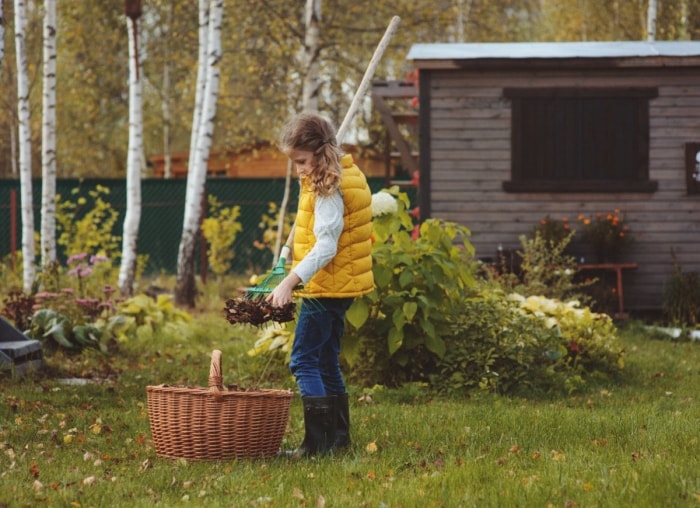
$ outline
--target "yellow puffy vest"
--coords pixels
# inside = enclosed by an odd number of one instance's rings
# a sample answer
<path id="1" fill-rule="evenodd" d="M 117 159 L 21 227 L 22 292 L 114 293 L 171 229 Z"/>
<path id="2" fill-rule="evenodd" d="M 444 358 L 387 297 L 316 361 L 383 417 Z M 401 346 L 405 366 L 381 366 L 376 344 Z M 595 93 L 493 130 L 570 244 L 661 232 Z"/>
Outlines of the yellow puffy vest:
<path id="1" fill-rule="evenodd" d="M 309 280 L 305 286 L 304 294 L 314 297 L 356 297 L 372 292 L 374 285 L 371 251 L 372 246 L 370 238 L 372 230 L 371 193 L 365 176 L 353 161 L 352 155 L 347 154 L 341 158 L 342 174 L 340 187 L 344 202 L 343 227 L 335 257 Z M 294 238 L 293 253 L 294 265 L 310 251 L 316 241 L 313 231 L 315 196 L 309 184 L 302 180 Z"/>

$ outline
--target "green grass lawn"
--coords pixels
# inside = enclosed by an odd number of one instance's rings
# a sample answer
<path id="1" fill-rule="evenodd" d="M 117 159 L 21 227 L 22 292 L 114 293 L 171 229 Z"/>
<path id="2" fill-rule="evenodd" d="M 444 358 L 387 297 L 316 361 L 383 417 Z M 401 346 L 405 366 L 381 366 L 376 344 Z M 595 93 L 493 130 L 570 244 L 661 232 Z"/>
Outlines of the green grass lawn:
<path id="1" fill-rule="evenodd" d="M 548 400 L 503 397 L 476 392 L 459 400 L 440 397 L 417 385 L 396 390 L 351 388 L 352 446 L 347 453 L 294 463 L 282 459 L 215 462 L 190 462 L 158 458 L 153 448 L 148 421 L 145 386 L 152 384 L 206 385 L 211 348 L 223 349 L 225 382 L 251 386 L 257 384 L 263 358 L 250 359 L 244 354 L 254 340 L 250 334 L 241 333 L 215 317 L 195 331 L 130 345 L 121 353 L 105 359 L 93 352 L 73 359 L 53 360 L 53 375 L 28 379 L 0 379 L 0 506 L 189 506 L 442 507 L 657 507 L 700 506 L 700 344 L 645 339 L 639 327 L 623 332 L 627 372 L 619 383 L 599 386 L 582 395 Z M 289 429 L 282 447 L 293 448 L 304 436 L 299 396 L 293 399 Z M 98 370 L 105 379 L 79 386 L 60 383 L 56 376 L 77 376 Z M 293 388 L 293 381 L 282 369 L 273 368 L 264 379 L 273 386 Z"/>

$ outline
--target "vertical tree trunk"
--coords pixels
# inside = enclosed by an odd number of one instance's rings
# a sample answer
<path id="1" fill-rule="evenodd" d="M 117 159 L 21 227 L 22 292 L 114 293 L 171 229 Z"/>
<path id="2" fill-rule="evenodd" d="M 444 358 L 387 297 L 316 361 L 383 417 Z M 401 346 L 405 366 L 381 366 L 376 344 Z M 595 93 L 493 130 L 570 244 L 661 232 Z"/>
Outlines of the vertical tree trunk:
<path id="1" fill-rule="evenodd" d="M 188 171 L 196 165 L 196 151 L 202 112 L 202 107 L 206 87 L 207 71 L 207 53 L 210 25 L 209 21 L 210 17 L 209 4 L 210 0 L 199 0 L 199 27 L 198 32 L 199 48 L 194 110 L 193 111 L 192 127 L 188 165 Z M 187 192 L 189 196 L 189 182 Z"/>
<path id="2" fill-rule="evenodd" d="M 688 0 L 681 0 L 680 7 L 678 39 L 681 40 L 690 40 L 689 32 L 688 19 Z"/>
<path id="3" fill-rule="evenodd" d="M 651 42 L 655 41 L 656 33 L 657 9 L 657 0 L 649 0 L 648 8 L 647 13 L 647 41 Z"/>
<path id="4" fill-rule="evenodd" d="M 305 15 L 305 36 L 303 56 L 303 67 L 304 71 L 302 95 L 302 110 L 314 112 L 318 111 L 318 98 L 320 82 L 320 34 L 321 12 L 321 0 L 306 0 Z M 277 264 L 284 233 L 284 227 L 291 187 L 293 164 L 288 160 L 284 192 L 279 212 L 277 227 L 278 232 L 274 249 L 273 264 Z"/>
<path id="5" fill-rule="evenodd" d="M 202 114 L 202 107 L 206 89 L 208 52 L 208 43 L 210 27 L 210 0 L 199 0 L 198 9 L 199 26 L 198 31 L 199 48 L 196 84 L 188 165 L 188 177 L 186 191 L 186 209 L 183 221 L 183 230 L 178 258 L 175 298 L 177 304 L 193 307 L 195 302 L 196 288 L 194 270 L 194 244 L 197 236 L 185 232 L 189 229 L 188 221 L 193 219 L 186 214 L 197 183 L 192 174 L 196 165 L 196 152 Z M 192 245 L 185 245 L 185 242 L 192 242 Z"/>
<path id="6" fill-rule="evenodd" d="M 162 101 L 163 127 L 163 143 L 164 165 L 164 178 L 169 179 L 172 175 L 172 160 L 170 150 L 170 133 L 171 123 L 170 100 L 170 48 L 173 11 L 173 4 L 168 2 L 167 9 L 166 25 L 164 29 L 166 33 L 164 37 L 165 45 L 163 75 L 163 80 L 162 84 L 163 88 Z"/>
<path id="7" fill-rule="evenodd" d="M 42 119 L 42 196 L 41 219 L 41 246 L 42 266 L 46 267 L 56 260 L 55 215 L 56 207 L 55 203 L 56 189 L 56 37 L 56 0 L 44 0 L 45 7 L 43 33 L 43 78 Z"/>
<path id="8" fill-rule="evenodd" d="M 303 102 L 302 106 L 304 111 L 310 111 L 314 112 L 318 111 L 318 104 L 320 64 L 320 34 L 321 12 L 321 0 L 306 0 L 305 17 L 305 37 L 303 57 L 304 63 L 303 98 Z"/>
<path id="9" fill-rule="evenodd" d="M 123 231 L 122 256 L 118 284 L 121 294 L 127 296 L 132 295 L 137 263 L 137 241 L 141 212 L 141 178 L 143 143 L 142 101 L 142 87 L 139 69 L 138 32 L 138 17 L 127 18 L 127 26 L 129 38 L 129 134 L 127 164 L 127 200 Z"/>
<path id="10" fill-rule="evenodd" d="M 200 229 L 201 205 L 204 194 L 209 154 L 213 133 L 219 87 L 221 50 L 221 25 L 223 13 L 223 0 L 211 0 L 209 6 L 209 24 L 207 50 L 206 80 L 201 116 L 198 128 L 194 164 L 188 168 L 187 192 L 182 236 L 179 250 L 175 294 L 176 304 L 194 307 L 196 292 L 194 273 L 194 247 Z"/>
<path id="11" fill-rule="evenodd" d="M 19 168 L 21 191 L 22 243 L 23 267 L 23 289 L 26 294 L 31 293 L 36 271 L 35 266 L 34 221 L 32 184 L 29 86 L 28 66 L 25 34 L 27 21 L 26 14 L 26 2 L 22 0 L 15 0 L 15 36 L 17 69 L 18 115 Z"/>

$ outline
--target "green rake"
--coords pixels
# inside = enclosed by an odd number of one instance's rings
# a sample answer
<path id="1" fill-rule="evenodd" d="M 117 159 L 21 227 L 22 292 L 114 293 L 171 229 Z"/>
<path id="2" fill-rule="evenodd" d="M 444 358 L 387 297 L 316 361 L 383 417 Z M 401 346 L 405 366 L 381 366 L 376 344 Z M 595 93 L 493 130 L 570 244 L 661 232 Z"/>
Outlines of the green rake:
<path id="1" fill-rule="evenodd" d="M 252 287 L 246 289 L 246 297 L 250 299 L 259 300 L 266 298 L 274 289 L 278 285 L 281 283 L 288 274 L 286 267 L 286 261 L 290 251 L 289 247 L 285 245 L 282 249 L 279 260 L 270 273 L 259 283 Z"/>

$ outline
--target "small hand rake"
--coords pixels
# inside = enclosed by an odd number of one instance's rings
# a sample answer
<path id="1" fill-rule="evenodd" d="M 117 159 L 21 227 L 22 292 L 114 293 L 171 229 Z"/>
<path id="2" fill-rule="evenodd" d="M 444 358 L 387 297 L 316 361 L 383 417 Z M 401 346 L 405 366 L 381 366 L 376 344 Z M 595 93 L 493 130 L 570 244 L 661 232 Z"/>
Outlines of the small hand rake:
<path id="1" fill-rule="evenodd" d="M 273 291 L 275 287 L 281 283 L 288 273 L 286 269 L 286 260 L 290 252 L 290 248 L 285 245 L 281 251 L 279 261 L 268 275 L 259 283 L 252 287 L 246 289 L 246 298 L 253 300 L 263 300 Z"/>
<path id="2" fill-rule="evenodd" d="M 257 326 L 270 321 L 282 323 L 294 320 L 296 307 L 294 301 L 282 307 L 276 307 L 267 302 L 266 298 L 281 281 L 287 276 L 286 259 L 289 254 L 289 249 L 286 245 L 282 250 L 279 261 L 268 275 L 258 284 L 245 289 L 245 295 L 230 299 L 225 302 L 226 319 L 232 324 L 245 323 Z"/>

